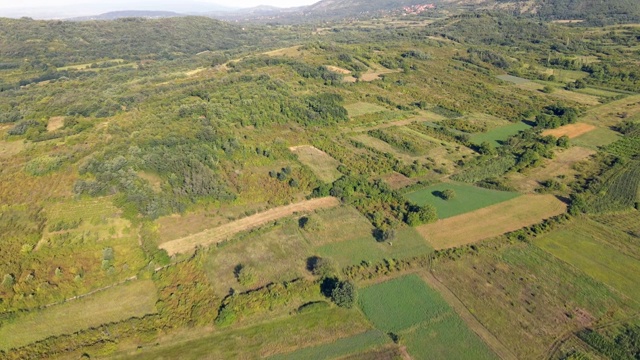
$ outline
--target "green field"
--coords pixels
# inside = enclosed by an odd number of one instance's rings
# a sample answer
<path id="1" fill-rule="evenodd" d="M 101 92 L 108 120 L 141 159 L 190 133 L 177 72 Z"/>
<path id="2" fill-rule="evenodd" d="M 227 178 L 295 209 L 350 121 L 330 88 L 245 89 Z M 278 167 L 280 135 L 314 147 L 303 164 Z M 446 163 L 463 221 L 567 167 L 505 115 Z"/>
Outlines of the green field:
<path id="1" fill-rule="evenodd" d="M 316 250 L 319 255 L 323 257 L 331 258 L 342 267 L 358 264 L 363 261 L 376 262 L 389 258 L 401 259 L 433 252 L 433 248 L 412 228 L 406 227 L 398 230 L 396 237 L 391 243 L 387 242 L 378 242 L 370 232 L 367 236 L 329 244 L 319 247 Z"/>
<path id="2" fill-rule="evenodd" d="M 122 354 L 114 358 L 123 359 L 147 359 L 151 360 L 172 359 L 234 359 L 262 358 L 277 354 L 288 353 L 305 346 L 315 346 L 358 334 L 371 328 L 362 314 L 356 311 L 352 311 L 339 308 L 333 308 L 328 310 L 298 315 L 280 319 L 240 329 L 214 333 L 203 336 L 202 329 L 195 340 L 190 339 L 186 341 L 176 342 L 170 338 L 164 343 L 144 349 Z"/>
<path id="3" fill-rule="evenodd" d="M 272 360 L 318 359 L 316 360 L 331 359 L 337 359 L 349 355 L 362 352 L 368 349 L 381 346 L 391 342 L 390 338 L 385 334 L 378 330 L 371 330 L 360 334 L 350 337 L 337 340 L 331 343 L 302 349 L 286 354 L 282 354 L 269 357 Z"/>
<path id="4" fill-rule="evenodd" d="M 43 310 L 31 312 L 23 316 L 19 316 L 7 323 L 3 323 L 0 329 L 0 350 L 5 350 L 26 345 L 49 337 L 65 334 L 71 334 L 80 330 L 98 326 L 102 324 L 116 322 L 133 317 L 139 317 L 156 312 L 155 304 L 157 300 L 156 289 L 152 281 L 135 281 L 123 285 L 119 285 L 84 298 L 49 307 Z"/>
<path id="5" fill-rule="evenodd" d="M 640 260 L 627 255 L 616 249 L 605 242 L 594 237 L 595 232 L 586 224 L 580 223 L 572 227 L 554 232 L 536 241 L 535 244 L 560 259 L 580 269 L 593 278 L 606 284 L 637 302 L 640 298 L 640 283 L 637 278 L 640 273 Z"/>
<path id="6" fill-rule="evenodd" d="M 576 138 L 571 140 L 571 143 L 576 146 L 584 147 L 596 150 L 598 150 L 599 147 L 608 145 L 613 143 L 622 138 L 620 134 L 608 128 L 598 128 L 594 130 L 587 133 Z"/>
<path id="7" fill-rule="evenodd" d="M 304 238 L 313 246 L 320 246 L 331 243 L 335 243 L 358 238 L 370 237 L 374 228 L 368 220 L 354 208 L 350 206 L 342 206 L 331 209 L 320 211 L 308 217 L 317 224 L 309 229 L 304 229 L 303 234 Z M 345 231 L 346 227 L 350 231 Z"/>
<path id="8" fill-rule="evenodd" d="M 446 316 L 431 323 L 421 325 L 413 331 L 408 333 L 404 336 L 408 352 L 416 359 L 452 359 L 467 360 L 498 359 L 496 355 L 477 337 L 455 313 L 450 313 Z"/>
<path id="9" fill-rule="evenodd" d="M 497 78 L 501 80 L 515 84 L 522 84 L 530 82 L 532 80 L 530 80 L 523 78 L 510 75 L 498 75 Z"/>
<path id="10" fill-rule="evenodd" d="M 365 314 L 377 328 L 386 332 L 397 332 L 408 329 L 418 324 L 441 316 L 451 311 L 448 305 L 437 292 L 432 289 L 416 275 L 410 275 L 360 289 L 359 298 L 360 306 Z"/>
<path id="11" fill-rule="evenodd" d="M 532 126 L 522 122 L 517 123 L 495 128 L 485 133 L 481 133 L 475 134 L 471 136 L 471 141 L 476 144 L 480 144 L 484 142 L 488 142 L 494 146 L 498 146 L 502 145 L 501 142 L 506 140 L 510 137 L 517 134 L 521 131 L 526 130 Z"/>
<path id="12" fill-rule="evenodd" d="M 350 104 L 344 106 L 348 113 L 349 117 L 355 117 L 367 114 L 376 113 L 381 112 L 389 110 L 376 104 L 361 102 L 356 103 Z"/>
<path id="13" fill-rule="evenodd" d="M 476 210 L 515 198 L 520 194 L 513 192 L 506 192 L 486 189 L 468 185 L 453 183 L 442 183 L 437 185 L 431 186 L 418 191 L 412 192 L 405 195 L 408 200 L 418 205 L 422 206 L 426 204 L 430 204 L 436 207 L 439 218 L 446 218 Z M 448 189 L 453 190 L 456 194 L 454 198 L 449 200 L 445 200 L 435 195 L 434 192 L 441 192 Z"/>

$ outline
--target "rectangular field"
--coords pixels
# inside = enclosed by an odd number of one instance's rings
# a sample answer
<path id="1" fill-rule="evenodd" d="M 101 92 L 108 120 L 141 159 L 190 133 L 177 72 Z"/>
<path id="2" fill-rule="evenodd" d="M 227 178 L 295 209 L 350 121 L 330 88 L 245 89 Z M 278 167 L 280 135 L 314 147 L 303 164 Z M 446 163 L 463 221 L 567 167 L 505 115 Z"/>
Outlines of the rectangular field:
<path id="1" fill-rule="evenodd" d="M 580 269 L 593 278 L 606 284 L 632 299 L 640 303 L 640 283 L 637 278 L 640 273 L 640 260 L 634 258 L 625 254 L 604 242 L 595 238 L 589 228 L 583 223 L 576 223 L 574 226 L 559 230 L 535 241 L 536 245 L 560 259 Z"/>
<path id="2" fill-rule="evenodd" d="M 632 95 L 620 100 L 614 101 L 588 110 L 584 117 L 579 120 L 600 127 L 607 127 L 615 125 L 622 121 L 622 116 L 626 116 L 626 118 L 632 118 L 640 113 L 640 95 Z"/>
<path id="3" fill-rule="evenodd" d="M 310 145 L 299 146 L 291 147 L 290 150 L 297 156 L 300 161 L 311 169 L 319 179 L 325 182 L 330 183 L 341 177 L 342 175 L 336 168 L 341 164 L 339 162 L 324 152 Z"/>
<path id="4" fill-rule="evenodd" d="M 361 289 L 359 293 L 359 300 L 360 306 L 365 315 L 369 318 L 376 328 L 386 332 L 399 332 L 410 328 L 420 323 L 434 319 L 452 311 L 449 306 L 435 290 L 431 289 L 418 275 L 408 275 Z"/>
<path id="5" fill-rule="evenodd" d="M 517 85 L 520 84 L 524 84 L 530 82 L 530 80 L 510 75 L 498 75 L 497 78 L 504 81 L 512 83 Z"/>
<path id="6" fill-rule="evenodd" d="M 620 134 L 608 128 L 598 128 L 593 130 L 571 140 L 572 145 L 580 146 L 596 150 L 600 147 L 608 145 L 622 138 Z"/>
<path id="7" fill-rule="evenodd" d="M 562 89 L 555 89 L 552 93 L 548 94 L 548 96 L 556 99 L 573 102 L 585 105 L 595 106 L 600 104 L 599 98 L 595 96 L 590 95 L 566 90 Z M 543 95 L 542 91 L 546 85 L 536 82 L 528 82 L 528 83 L 516 85 L 516 86 L 521 89 L 539 93 Z"/>
<path id="8" fill-rule="evenodd" d="M 485 133 L 481 133 L 475 134 L 471 136 L 471 141 L 476 144 L 480 144 L 484 142 L 488 142 L 495 146 L 500 146 L 506 140 L 510 137 L 517 134 L 521 131 L 526 130 L 532 126 L 522 122 L 517 123 L 495 128 Z"/>
<path id="9" fill-rule="evenodd" d="M 462 215 L 452 217 L 430 224 L 419 226 L 417 230 L 436 250 L 461 246 L 497 236 L 515 230 L 538 223 L 544 219 L 564 213 L 567 205 L 551 195 L 525 195 L 518 198 Z"/>
<path id="10" fill-rule="evenodd" d="M 270 360 L 285 360 L 308 359 L 327 360 L 341 358 L 353 354 L 359 353 L 371 348 L 382 346 L 391 342 L 390 338 L 384 333 L 378 330 L 372 330 L 350 337 L 337 340 L 333 342 L 313 347 L 305 348 L 286 354 L 277 355 L 267 358 Z"/>
<path id="11" fill-rule="evenodd" d="M 391 258 L 401 259 L 416 256 L 433 252 L 433 250 L 413 228 L 406 227 L 398 230 L 395 241 L 387 242 L 378 242 L 371 233 L 368 236 L 330 244 L 316 248 L 317 252 L 320 256 L 330 258 L 336 262 L 342 268 L 351 265 L 355 265 L 365 261 L 376 262 Z"/>
<path id="12" fill-rule="evenodd" d="M 443 219 L 479 209 L 518 197 L 520 194 L 513 192 L 506 192 L 487 189 L 464 184 L 452 183 L 441 183 L 405 195 L 406 199 L 420 206 L 429 204 L 435 207 L 439 218 Z M 456 193 L 454 198 L 447 200 L 442 199 L 439 194 L 446 190 L 452 190 Z"/>
<path id="13" fill-rule="evenodd" d="M 328 244 L 341 242 L 358 238 L 370 237 L 374 228 L 366 218 L 352 206 L 341 206 L 336 208 L 315 212 L 317 213 L 307 216 L 312 225 L 305 228 L 302 234 L 307 241 L 313 246 L 320 246 Z"/>
<path id="14" fill-rule="evenodd" d="M 551 129 L 543 131 L 542 136 L 553 136 L 559 138 L 563 136 L 567 136 L 571 139 L 578 137 L 596 129 L 596 126 L 590 124 L 582 123 L 577 123 L 573 124 L 565 125 L 555 129 Z"/>
<path id="15" fill-rule="evenodd" d="M 349 117 L 355 117 L 363 115 L 368 114 L 386 111 L 389 110 L 377 104 L 362 102 L 356 102 L 358 103 L 349 104 L 344 106 L 348 113 Z"/>
<path id="16" fill-rule="evenodd" d="M 155 284 L 151 281 L 135 281 L 114 287 L 80 299 L 67 302 L 21 316 L 15 318 L 0 327 L 0 350 L 5 350 L 26 345 L 49 337 L 72 333 L 107 323 L 116 322 L 133 317 L 139 317 L 156 312 L 155 304 L 157 300 Z"/>

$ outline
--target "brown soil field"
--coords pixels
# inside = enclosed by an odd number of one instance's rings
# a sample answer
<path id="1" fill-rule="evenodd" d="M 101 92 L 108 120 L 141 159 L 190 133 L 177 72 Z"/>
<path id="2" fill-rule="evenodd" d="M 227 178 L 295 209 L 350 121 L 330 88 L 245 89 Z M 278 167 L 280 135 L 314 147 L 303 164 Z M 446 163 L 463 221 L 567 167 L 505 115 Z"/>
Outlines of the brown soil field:
<path id="1" fill-rule="evenodd" d="M 550 135 L 559 138 L 563 136 L 567 136 L 572 139 L 578 137 L 596 129 L 596 126 L 590 124 L 582 123 L 577 123 L 558 127 L 560 128 L 546 130 L 541 134 L 544 136 Z"/>
<path id="2" fill-rule="evenodd" d="M 525 195 L 509 201 L 494 205 L 472 212 L 438 221 L 434 223 L 416 227 L 417 231 L 437 250 L 457 247 L 473 243 L 532 225 L 551 217 L 564 213 L 567 205 L 551 195 Z"/>
<path id="3" fill-rule="evenodd" d="M 206 247 L 223 241 L 238 233 L 255 228 L 284 217 L 290 216 L 296 213 L 311 212 L 318 209 L 327 208 L 338 206 L 340 202 L 337 198 L 331 197 L 313 199 L 289 205 L 276 208 L 235 221 L 230 223 L 189 236 L 161 244 L 160 248 L 166 250 L 169 255 L 188 252 L 193 250 L 199 246 Z"/>
<path id="4" fill-rule="evenodd" d="M 311 168 L 311 169 L 319 179 L 325 182 L 330 183 L 341 177 L 343 175 L 336 169 L 341 163 L 326 153 L 310 145 L 301 145 L 301 146 L 290 147 L 290 151 L 296 155 L 300 161 Z"/>
<path id="5" fill-rule="evenodd" d="M 64 119 L 66 119 L 62 116 L 59 116 L 55 117 L 51 117 L 48 122 L 47 127 L 47 131 L 51 132 L 59 129 L 63 127 L 64 125 Z"/>
<path id="6" fill-rule="evenodd" d="M 569 178 L 573 177 L 577 172 L 572 168 L 575 164 L 586 159 L 590 156 L 596 153 L 594 150 L 582 147 L 575 146 L 561 152 L 557 153 L 555 158 L 551 160 L 547 160 L 543 166 L 537 167 L 525 173 L 514 173 L 509 176 L 511 183 L 518 190 L 522 192 L 532 192 L 538 187 L 540 182 L 563 175 Z"/>

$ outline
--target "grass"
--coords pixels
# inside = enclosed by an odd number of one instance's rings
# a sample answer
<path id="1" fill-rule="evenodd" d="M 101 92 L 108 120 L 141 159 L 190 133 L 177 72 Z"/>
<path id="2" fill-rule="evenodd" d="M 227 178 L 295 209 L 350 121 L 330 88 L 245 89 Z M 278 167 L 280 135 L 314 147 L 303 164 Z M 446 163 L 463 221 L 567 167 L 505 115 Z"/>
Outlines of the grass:
<path id="1" fill-rule="evenodd" d="M 566 90 L 557 88 L 551 93 L 546 95 L 552 98 L 559 100 L 573 102 L 585 105 L 593 106 L 601 104 L 598 97 L 590 95 Z M 523 84 L 516 85 L 521 89 L 539 93 L 543 94 L 542 90 L 548 85 L 554 86 L 554 83 L 540 81 L 538 82 L 530 82 Z"/>
<path id="2" fill-rule="evenodd" d="M 330 343 L 298 350 L 291 353 L 272 356 L 268 359 L 275 360 L 314 359 L 320 360 L 325 359 L 334 359 L 339 358 L 353 354 L 362 352 L 368 349 L 382 346 L 391 342 L 390 338 L 385 334 L 378 330 L 371 330 L 360 334 L 346 338 L 340 339 Z"/>
<path id="3" fill-rule="evenodd" d="M 7 158 L 17 154 L 23 150 L 26 146 L 24 141 L 19 140 L 17 141 L 0 141 L 0 158 Z"/>
<path id="4" fill-rule="evenodd" d="M 621 93 L 596 88 L 588 87 L 586 88 L 573 90 L 576 92 L 590 95 L 595 96 L 609 98 L 618 96 Z"/>
<path id="5" fill-rule="evenodd" d="M 635 312 L 619 294 L 575 268 L 531 244 L 517 243 L 471 254 L 454 261 L 442 261 L 434 264 L 434 273 L 466 306 L 483 325 L 520 359 L 541 359 L 557 338 L 564 334 L 592 324 L 596 319 L 605 322 L 611 319 L 624 318 Z"/>
<path id="6" fill-rule="evenodd" d="M 404 336 L 408 352 L 416 359 L 457 359 L 462 360 L 466 359 L 470 360 L 493 359 L 498 359 L 481 340 L 474 333 L 469 330 L 464 322 L 454 314 L 452 313 L 444 318 L 429 324 L 421 326 Z"/>
<path id="7" fill-rule="evenodd" d="M 512 199 L 520 195 L 514 192 L 506 192 L 486 189 L 464 184 L 450 183 L 442 183 L 437 185 L 432 186 L 404 195 L 408 200 L 420 206 L 428 204 L 432 205 L 436 208 L 439 218 L 443 219 L 476 210 Z M 453 190 L 456 194 L 454 198 L 449 200 L 445 200 L 434 194 L 448 189 Z"/>
<path id="8" fill-rule="evenodd" d="M 361 263 L 363 261 L 376 262 L 386 259 L 392 258 L 401 259 L 428 253 L 433 252 L 433 248 L 428 245 L 413 228 L 403 228 L 397 231 L 396 239 L 389 244 L 388 242 L 377 242 L 374 237 L 370 234 L 368 236 L 330 244 L 316 248 L 318 255 L 329 258 L 337 262 L 340 268 Z"/>
<path id="9" fill-rule="evenodd" d="M 336 168 L 341 164 L 339 162 L 324 152 L 312 146 L 305 145 L 291 148 L 291 150 L 298 158 L 301 162 L 309 167 L 319 179 L 327 183 L 331 183 L 341 177 L 342 175 Z"/>
<path id="10" fill-rule="evenodd" d="M 376 328 L 386 332 L 399 332 L 410 328 L 421 323 L 441 316 L 451 311 L 449 306 L 436 291 L 432 289 L 416 275 L 410 275 L 362 288 L 359 292 L 359 302 L 363 312 L 369 318 Z"/>
<path id="11" fill-rule="evenodd" d="M 321 211 L 309 216 L 311 220 L 317 223 L 317 226 L 304 230 L 303 235 L 308 242 L 314 246 L 320 246 L 332 243 L 336 243 L 359 238 L 365 238 L 372 235 L 373 227 L 369 221 L 359 212 L 354 208 L 350 206 L 340 206 L 332 209 Z M 344 230 L 349 228 L 349 232 Z"/>
<path id="12" fill-rule="evenodd" d="M 581 118 L 580 121 L 592 124 L 603 128 L 613 126 L 621 122 L 622 120 L 621 115 L 626 114 L 628 119 L 640 114 L 640 95 L 633 95 L 625 98 L 592 108 L 588 110 L 584 117 Z"/>
<path id="13" fill-rule="evenodd" d="M 5 350 L 14 347 L 23 346 L 48 337 L 74 333 L 80 330 L 98 326 L 102 324 L 120 321 L 133 317 L 139 317 L 156 312 L 155 304 L 157 300 L 155 287 L 152 281 L 136 281 L 108 289 L 87 297 L 47 308 L 43 310 L 35 311 L 23 316 L 19 316 L 0 327 L 0 349 Z"/>
<path id="14" fill-rule="evenodd" d="M 570 140 L 573 145 L 584 147 L 591 149 L 596 150 L 600 147 L 608 145 L 620 139 L 621 139 L 621 135 L 618 133 L 608 128 L 598 128 L 574 139 Z"/>
<path id="15" fill-rule="evenodd" d="M 559 138 L 563 136 L 566 136 L 571 139 L 576 138 L 587 133 L 596 129 L 594 125 L 583 123 L 573 123 L 575 124 L 570 124 L 559 127 L 560 128 L 546 130 L 542 132 L 542 136 L 546 136 L 550 135 Z"/>
<path id="16" fill-rule="evenodd" d="M 545 219 L 564 213 L 566 209 L 566 205 L 552 195 L 526 195 L 514 199 L 464 214 L 452 217 L 430 224 L 419 226 L 417 230 L 436 250 L 457 247 L 490 238 L 528 226 L 538 223 Z"/>
<path id="17" fill-rule="evenodd" d="M 161 342 L 158 346 L 151 347 L 120 354 L 117 358 L 124 359 L 151 359 L 155 360 L 168 359 L 204 359 L 261 358 L 278 354 L 291 352 L 302 347 L 313 346 L 326 343 L 357 334 L 370 329 L 365 318 L 359 312 L 337 308 L 333 308 L 325 311 L 315 312 L 278 319 L 270 322 L 230 331 L 216 332 L 203 336 L 200 328 L 195 335 L 199 338 L 178 342 L 172 337 L 167 338 L 166 343 Z"/>
<path id="18" fill-rule="evenodd" d="M 382 112 L 387 110 L 386 108 L 379 105 L 370 103 L 362 102 L 358 102 L 351 104 L 345 105 L 344 107 L 348 112 L 349 117 L 355 117 L 367 114 Z"/>
<path id="19" fill-rule="evenodd" d="M 606 214 L 594 217 L 596 221 L 634 236 L 640 238 L 640 211 L 632 211 L 634 210 L 623 213 Z"/>
<path id="20" fill-rule="evenodd" d="M 640 272 L 640 260 L 634 258 L 625 254 L 611 246 L 605 241 L 597 238 L 593 234 L 602 234 L 602 232 L 590 231 L 593 227 L 583 222 L 577 222 L 572 226 L 552 233 L 536 241 L 536 245 L 560 259 L 576 267 L 595 279 L 608 285 L 637 302 L 640 297 L 640 284 L 637 277 Z"/>
<path id="21" fill-rule="evenodd" d="M 518 85 L 520 84 L 524 84 L 530 82 L 530 80 L 510 75 L 498 75 L 497 78 L 504 81 L 512 83 Z"/>
<path id="22" fill-rule="evenodd" d="M 517 123 L 495 128 L 485 133 L 475 134 L 471 136 L 471 141 L 476 144 L 480 144 L 484 142 L 488 142 L 495 146 L 500 146 L 506 140 L 510 137 L 517 134 L 521 131 L 526 130 L 532 126 L 522 122 Z"/>

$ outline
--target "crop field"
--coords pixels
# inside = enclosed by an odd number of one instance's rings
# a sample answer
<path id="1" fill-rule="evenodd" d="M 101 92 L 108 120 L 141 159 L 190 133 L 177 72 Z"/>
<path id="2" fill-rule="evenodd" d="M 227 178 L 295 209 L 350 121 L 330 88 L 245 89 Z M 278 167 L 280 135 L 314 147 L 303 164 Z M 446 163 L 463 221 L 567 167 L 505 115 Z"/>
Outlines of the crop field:
<path id="1" fill-rule="evenodd" d="M 302 163 L 310 167 L 319 179 L 325 182 L 331 183 L 343 175 L 336 169 L 340 164 L 339 162 L 324 152 L 310 145 L 304 145 L 302 146 L 291 147 L 290 149 L 298 158 Z"/>
<path id="2" fill-rule="evenodd" d="M 445 358 L 468 359 L 492 359 L 496 358 L 483 342 L 472 332 L 437 292 L 432 289 L 416 275 L 409 275 L 370 286 L 361 290 L 360 295 L 360 305 L 364 313 L 378 329 L 400 335 L 407 347 L 408 352 L 416 358 Z"/>
<path id="3" fill-rule="evenodd" d="M 608 128 L 598 128 L 571 140 L 571 144 L 578 146 L 589 148 L 597 151 L 599 147 L 606 146 L 613 143 L 622 138 L 620 134 Z"/>
<path id="4" fill-rule="evenodd" d="M 623 116 L 627 118 L 632 118 L 640 113 L 640 95 L 633 95 L 621 99 L 589 109 L 580 121 L 592 124 L 601 127 L 606 127 L 613 126 L 621 122 Z"/>
<path id="5" fill-rule="evenodd" d="M 510 137 L 519 133 L 519 132 L 530 128 L 530 125 L 522 122 L 517 123 L 495 128 L 485 133 L 481 133 L 475 134 L 471 136 L 471 141 L 476 144 L 480 144 L 484 142 L 488 142 L 494 146 L 498 146 L 502 145 L 502 142 L 506 140 Z"/>
<path id="6" fill-rule="evenodd" d="M 320 256 L 330 258 L 337 262 L 341 268 L 351 265 L 359 264 L 363 261 L 376 262 L 390 258 L 402 259 L 429 253 L 433 252 L 433 248 L 427 244 L 421 236 L 412 228 L 405 227 L 397 230 L 396 238 L 390 242 L 378 242 L 371 233 L 367 236 L 329 244 L 317 248 L 316 251 Z"/>
<path id="7" fill-rule="evenodd" d="M 368 114 L 381 112 L 388 111 L 388 109 L 377 104 L 361 102 L 350 104 L 344 106 L 348 113 L 350 117 L 355 117 Z"/>
<path id="8" fill-rule="evenodd" d="M 506 192 L 486 189 L 464 184 L 452 183 L 441 183 L 404 195 L 408 200 L 417 205 L 422 206 L 428 204 L 432 205 L 436 208 L 439 219 L 443 219 L 469 212 L 506 201 L 518 197 L 520 194 L 513 192 Z M 455 193 L 455 197 L 446 201 L 438 195 L 446 190 L 453 190 Z"/>
<path id="9" fill-rule="evenodd" d="M 592 228 L 581 223 L 555 232 L 535 241 L 536 245 L 560 259 L 576 267 L 595 279 L 610 286 L 631 299 L 638 301 L 637 305 L 640 306 L 640 284 L 637 277 L 640 272 L 640 260 L 627 255 L 603 242 L 595 238 L 593 232 L 588 231 Z"/>
<path id="10" fill-rule="evenodd" d="M 530 80 L 510 75 L 498 75 L 497 78 L 504 81 L 512 83 L 517 85 L 524 84 L 531 82 Z"/>
<path id="11" fill-rule="evenodd" d="M 134 281 L 108 289 L 80 299 L 71 301 L 17 317 L 9 322 L 0 325 L 0 349 L 4 350 L 25 345 L 52 336 L 75 333 L 74 332 L 107 323 L 115 322 L 133 317 L 139 317 L 156 312 L 155 304 L 157 300 L 155 287 L 152 281 Z"/>
<path id="12" fill-rule="evenodd" d="M 350 337 L 337 340 L 331 343 L 302 349 L 286 354 L 277 355 L 267 358 L 271 360 L 284 360 L 307 359 L 327 360 L 341 358 L 352 354 L 359 353 L 371 348 L 380 347 L 391 342 L 391 339 L 384 333 L 378 330 L 372 330 Z"/>
<path id="13" fill-rule="evenodd" d="M 640 137 L 627 136 L 609 145 L 605 149 L 606 151 L 616 156 L 623 158 L 627 158 L 634 157 L 640 155 Z"/>
<path id="14" fill-rule="evenodd" d="M 547 96 L 560 100 L 578 103 L 584 105 L 592 106 L 599 105 L 600 101 L 598 97 L 590 95 L 566 90 L 557 88 Z M 516 85 L 518 88 L 542 94 L 542 90 L 544 89 L 545 85 L 537 82 L 527 82 L 529 83 L 520 84 Z"/>
<path id="15" fill-rule="evenodd" d="M 168 337 L 157 345 L 120 354 L 116 359 L 147 359 L 151 360 L 172 359 L 200 359 L 207 358 L 220 359 L 243 358 L 262 358 L 279 354 L 286 354 L 301 348 L 320 345 L 359 334 L 371 329 L 361 313 L 338 308 L 332 308 L 327 310 L 297 315 L 239 329 L 222 332 L 215 332 L 202 336 L 202 329 L 197 331 L 201 334 L 195 339 L 189 339 L 178 343 L 172 337 Z"/>
<path id="16" fill-rule="evenodd" d="M 599 222 L 606 225 L 624 232 L 635 237 L 640 238 L 640 212 L 636 211 L 629 211 L 622 213 L 606 214 L 593 216 L 594 219 Z"/>
<path id="17" fill-rule="evenodd" d="M 335 207 L 339 204 L 339 199 L 330 197 L 309 200 L 268 210 L 264 212 L 249 216 L 233 222 L 189 236 L 160 244 L 160 248 L 165 249 L 170 255 L 192 251 L 198 246 L 202 246 L 206 247 L 225 240 L 240 232 L 252 229 L 268 223 L 272 221 L 298 213 L 311 212 L 319 209 Z"/>
<path id="18" fill-rule="evenodd" d="M 623 167 L 621 166 L 608 172 L 600 185 L 598 193 L 593 195 L 587 200 L 589 211 L 597 213 L 625 210 L 633 208 L 639 200 L 640 178 L 640 161 L 630 161 Z"/>
<path id="19" fill-rule="evenodd" d="M 563 182 L 571 181 L 574 176 L 577 175 L 577 171 L 573 169 L 574 165 L 587 159 L 595 153 L 593 150 L 577 146 L 573 146 L 568 149 L 556 153 L 556 156 L 552 159 L 546 159 L 543 165 L 526 171 L 525 173 L 512 173 L 507 176 L 511 185 L 515 187 L 518 191 L 525 192 L 532 192 L 539 186 L 542 181 L 553 179 Z"/>
<path id="20" fill-rule="evenodd" d="M 466 325 L 455 313 L 449 313 L 444 317 L 428 323 L 420 325 L 414 330 L 405 335 L 405 340 L 408 352 L 416 359 L 448 359 L 471 360 L 480 360 L 499 359 Z"/>
<path id="21" fill-rule="evenodd" d="M 360 305 L 365 315 L 369 318 L 376 328 L 386 332 L 397 332 L 408 329 L 416 325 L 439 317 L 451 312 L 449 305 L 443 300 L 439 294 L 428 286 L 416 275 L 409 275 L 360 289 L 359 298 Z"/>
<path id="22" fill-rule="evenodd" d="M 216 294 L 222 298 L 228 294 L 230 288 L 242 291 L 260 287 L 272 282 L 282 282 L 298 278 L 306 274 L 306 259 L 312 255 L 310 247 L 300 233 L 296 219 L 286 219 L 283 223 L 264 231 L 259 231 L 255 234 L 250 234 L 229 243 L 222 247 L 210 249 L 204 265 L 204 269 Z M 235 272 L 236 268 L 240 264 L 254 274 L 254 280 L 248 284 L 242 284 L 237 280 Z"/>
<path id="23" fill-rule="evenodd" d="M 538 223 L 543 220 L 566 212 L 566 205 L 555 197 L 551 195 L 526 195 L 461 215 L 439 220 L 435 223 L 418 226 L 417 231 L 437 250 L 461 246 L 494 237 Z"/>
<path id="24" fill-rule="evenodd" d="M 445 261 L 434 264 L 434 273 L 465 305 L 483 325 L 520 359 L 540 359 L 561 335 L 592 324 L 596 321 L 623 318 L 634 312 L 627 299 L 575 268 L 531 244 L 520 243 L 463 257 L 455 261 Z"/>
<path id="25" fill-rule="evenodd" d="M 307 217 L 312 225 L 304 228 L 303 235 L 308 242 L 313 246 L 321 246 L 327 244 L 341 242 L 352 239 L 366 237 L 371 235 L 374 228 L 366 218 L 354 208 L 350 206 L 342 206 L 331 209 L 319 211 Z M 349 228 L 349 232 L 344 230 Z"/>
<path id="26" fill-rule="evenodd" d="M 559 138 L 563 136 L 567 136 L 571 139 L 578 137 L 596 129 L 594 125 L 583 123 L 576 123 L 562 126 L 558 128 L 543 131 L 542 136 L 548 136 L 550 135 Z"/>

